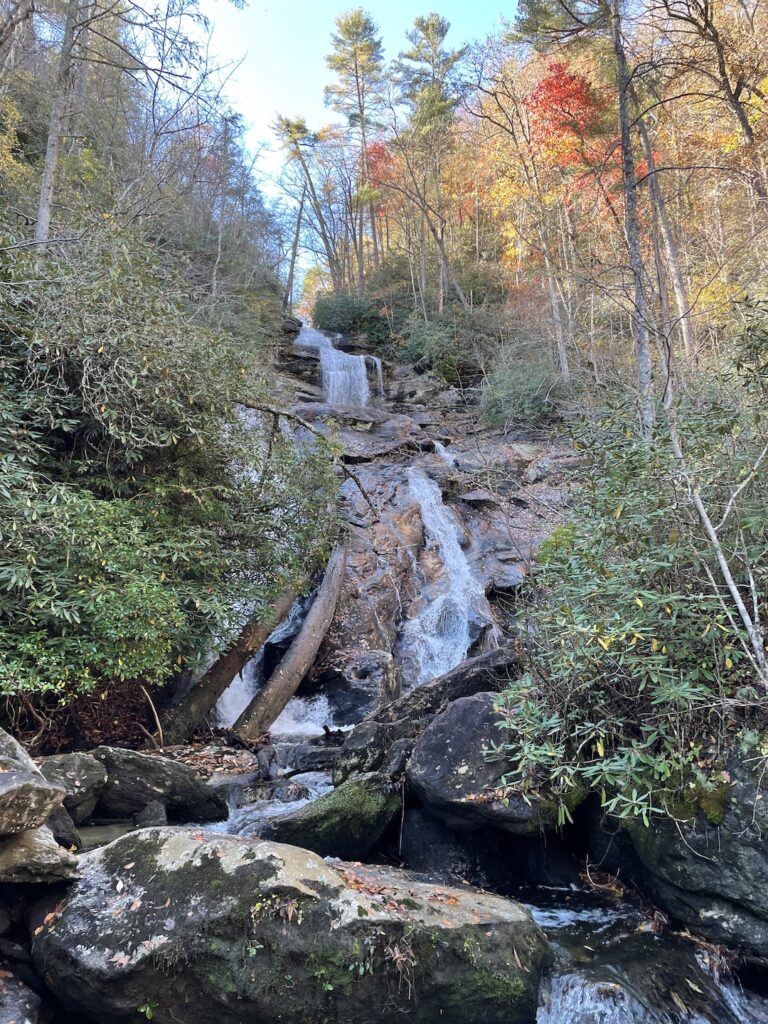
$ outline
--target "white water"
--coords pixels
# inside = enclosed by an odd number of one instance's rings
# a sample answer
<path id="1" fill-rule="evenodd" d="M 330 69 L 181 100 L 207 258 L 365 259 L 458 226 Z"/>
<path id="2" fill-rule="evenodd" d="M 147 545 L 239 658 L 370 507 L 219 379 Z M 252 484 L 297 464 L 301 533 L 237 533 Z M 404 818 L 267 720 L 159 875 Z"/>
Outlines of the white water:
<path id="1" fill-rule="evenodd" d="M 363 406 L 367 405 L 370 397 L 370 388 L 368 380 L 366 360 L 364 356 L 352 355 L 334 348 L 321 348 L 320 353 L 320 364 L 325 400 L 333 407 Z"/>
<path id="2" fill-rule="evenodd" d="M 311 327 L 303 327 L 296 339 L 296 345 L 315 347 L 319 349 L 321 375 L 325 401 L 334 408 L 367 406 L 371 396 L 371 391 L 368 375 L 368 360 L 373 363 L 377 384 L 378 397 L 383 396 L 383 370 L 381 360 L 376 357 L 363 355 L 353 355 L 335 348 L 332 339 L 325 334 Z"/>
<path id="3" fill-rule="evenodd" d="M 440 442 L 434 439 L 434 449 L 436 454 L 448 465 L 452 467 L 456 466 L 456 457 Z"/>
<path id="4" fill-rule="evenodd" d="M 252 659 L 246 664 L 241 672 L 219 698 L 215 708 L 217 724 L 222 728 L 231 728 L 253 698 L 263 682 L 262 676 L 263 646 Z M 278 643 L 295 633 L 304 614 L 306 604 L 301 600 L 297 600 L 284 620 L 273 631 L 268 638 L 266 643 Z M 323 732 L 321 727 L 317 732 Z"/>
<path id="5" fill-rule="evenodd" d="M 441 572 L 430 593 L 426 593 L 426 602 L 418 614 L 407 622 L 403 630 L 400 647 L 404 684 L 407 688 L 424 683 L 452 669 L 466 658 L 471 642 L 470 623 L 480 618 L 492 623 L 492 615 L 482 586 L 475 577 L 459 542 L 459 527 L 454 515 L 443 502 L 440 487 L 420 470 L 410 469 L 408 473 L 409 492 L 419 506 L 426 533 L 426 548 L 437 553 L 441 566 Z"/>
<path id="6" fill-rule="evenodd" d="M 271 736 L 280 738 L 311 737 L 323 735 L 323 728 L 326 724 L 331 729 L 335 729 L 332 712 L 327 698 L 322 695 L 309 698 L 292 698 L 272 726 L 270 732 Z"/>

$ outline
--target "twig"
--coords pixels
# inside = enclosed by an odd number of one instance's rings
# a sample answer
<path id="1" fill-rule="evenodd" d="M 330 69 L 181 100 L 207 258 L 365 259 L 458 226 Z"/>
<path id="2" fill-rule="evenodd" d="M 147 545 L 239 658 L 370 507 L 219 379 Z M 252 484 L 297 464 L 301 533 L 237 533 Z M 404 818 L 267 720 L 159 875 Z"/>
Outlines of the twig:
<path id="1" fill-rule="evenodd" d="M 261 405 L 246 401 L 240 400 L 236 403 L 255 411 L 271 414 L 278 417 L 282 416 L 297 423 L 327 444 L 329 439 L 319 430 L 298 414 L 265 405 Z M 354 482 L 375 517 L 374 521 L 379 522 L 379 514 L 369 495 L 356 474 L 340 461 L 340 467 L 345 476 Z"/>
<path id="2" fill-rule="evenodd" d="M 159 717 L 156 708 L 148 691 L 143 685 L 139 685 L 146 698 L 150 706 L 157 729 L 157 734 L 159 738 L 159 747 L 164 747 L 164 739 L 163 732 Z M 145 733 L 147 732 L 140 726 Z M 147 735 L 151 735 L 148 732 Z M 152 737 L 155 743 L 154 737 Z"/>

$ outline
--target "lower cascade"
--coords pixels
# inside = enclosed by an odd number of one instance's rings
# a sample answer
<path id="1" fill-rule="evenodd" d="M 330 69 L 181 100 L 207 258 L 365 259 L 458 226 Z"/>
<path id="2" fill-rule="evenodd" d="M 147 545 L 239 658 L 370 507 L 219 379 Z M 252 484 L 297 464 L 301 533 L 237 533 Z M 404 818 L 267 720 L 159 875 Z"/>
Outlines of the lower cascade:
<path id="1" fill-rule="evenodd" d="M 472 571 L 459 539 L 459 525 L 448 507 L 444 504 L 440 486 L 420 470 L 410 468 L 407 475 L 410 494 L 418 505 L 424 526 L 426 550 L 439 559 L 440 567 L 436 577 L 423 596 L 423 607 L 404 624 L 400 644 L 400 656 L 405 666 L 404 677 L 406 686 L 422 684 L 448 671 L 465 659 L 472 643 L 483 628 L 492 624 L 492 614 L 482 586 Z"/>

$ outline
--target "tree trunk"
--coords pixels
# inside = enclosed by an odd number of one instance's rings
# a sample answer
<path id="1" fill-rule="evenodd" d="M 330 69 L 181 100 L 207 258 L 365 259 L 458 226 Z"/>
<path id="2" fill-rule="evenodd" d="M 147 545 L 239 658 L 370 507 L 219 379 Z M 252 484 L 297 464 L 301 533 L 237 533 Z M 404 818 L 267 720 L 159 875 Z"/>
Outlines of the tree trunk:
<path id="1" fill-rule="evenodd" d="M 11 62 L 17 30 L 31 18 L 34 8 L 32 0 L 17 0 L 10 8 L 0 21 L 0 72 L 5 72 L 7 64 Z"/>
<path id="2" fill-rule="evenodd" d="M 685 355 L 688 360 L 693 361 L 696 355 L 696 345 L 694 329 L 690 314 L 691 309 L 676 243 L 666 205 L 659 183 L 650 139 L 643 118 L 638 118 L 638 126 L 644 148 L 649 169 L 649 187 L 651 199 L 655 208 L 674 295 L 677 308 Z"/>
<path id="3" fill-rule="evenodd" d="M 292 246 L 289 267 L 283 301 L 283 312 L 292 312 L 292 306 L 294 277 L 300 237 L 300 233 L 307 188 L 304 184 L 301 196 Z"/>
<path id="4" fill-rule="evenodd" d="M 217 659 L 179 704 L 170 710 L 163 719 L 163 739 L 166 744 L 178 743 L 186 740 L 214 706 L 220 697 L 281 621 L 286 617 L 297 597 L 294 589 L 288 589 L 280 596 L 273 606 L 269 618 L 264 621 L 253 620 L 247 624 L 234 646 Z"/>
<path id="5" fill-rule="evenodd" d="M 77 0 L 69 0 L 52 105 L 35 232 L 35 241 L 44 246 L 49 240 L 55 179 L 61 146 L 63 128 L 66 117 L 66 107 L 69 91 L 74 39 L 79 5 Z"/>
<path id="6" fill-rule="evenodd" d="M 637 203 L 637 182 L 631 135 L 631 126 L 629 108 L 629 82 L 619 0 L 611 0 L 609 12 L 614 53 L 616 64 L 621 151 L 625 199 L 625 229 L 628 246 L 634 293 L 634 307 L 631 319 L 635 344 L 638 381 L 638 392 L 641 429 L 646 438 L 650 436 L 654 421 L 654 403 L 647 309 L 643 278 L 643 266 Z"/>
<path id="7" fill-rule="evenodd" d="M 343 584 L 346 564 L 346 544 L 342 543 L 335 548 L 330 558 L 323 581 L 301 628 L 280 664 L 264 686 L 240 716 L 235 724 L 233 731 L 245 742 L 253 743 L 269 729 L 293 695 L 312 664 L 332 620 Z"/>

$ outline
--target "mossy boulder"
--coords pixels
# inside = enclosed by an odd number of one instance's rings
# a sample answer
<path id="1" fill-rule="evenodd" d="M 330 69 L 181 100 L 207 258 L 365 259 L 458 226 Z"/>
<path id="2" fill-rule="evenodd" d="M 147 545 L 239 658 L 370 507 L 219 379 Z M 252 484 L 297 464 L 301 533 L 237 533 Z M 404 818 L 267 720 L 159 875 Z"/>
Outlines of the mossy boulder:
<path id="1" fill-rule="evenodd" d="M 291 813 L 271 818 L 257 826 L 256 830 L 261 838 L 303 847 L 323 856 L 336 856 L 343 859 L 358 860 L 364 858 L 376 845 L 391 821 L 401 808 L 402 798 L 399 787 L 394 787 L 388 778 L 378 773 L 369 773 L 349 780 L 317 800 Z"/>
<path id="2" fill-rule="evenodd" d="M 481 692 L 455 701 L 444 711 L 433 719 L 416 742 L 407 771 L 408 782 L 430 811 L 453 828 L 475 828 L 492 825 L 519 836 L 535 835 L 543 830 L 556 828 L 559 820 L 559 800 L 539 795 L 525 797 L 503 784 L 503 776 L 512 770 L 511 764 L 499 758 L 489 759 L 486 753 L 504 737 L 496 725 L 501 715 L 494 710 L 498 697 L 497 693 Z M 574 788 L 568 796 L 567 806 L 569 813 L 585 798 L 586 792 Z"/>
<path id="3" fill-rule="evenodd" d="M 760 763 L 745 763 L 733 758 L 726 771 L 709 786 L 695 785 L 686 797 L 668 808 L 669 816 L 656 816 L 648 828 L 638 821 L 625 825 L 642 866 L 642 884 L 662 907 L 687 926 L 719 943 L 744 947 L 761 956 L 768 956 L 768 799 Z"/>
<path id="4" fill-rule="evenodd" d="M 243 1024 L 401 1024 L 406 1019 L 418 1024 L 471 1024 L 530 1024 L 534 1017 L 541 971 L 549 960 L 548 943 L 526 908 L 512 901 L 466 887 L 457 889 L 417 880 L 397 869 L 329 863 L 299 848 L 212 832 L 159 828 L 133 833 L 81 858 L 82 876 L 63 903 L 54 897 L 37 908 L 32 920 L 34 962 L 40 974 L 75 1020 L 140 1022 L 148 1007 L 158 1024 Z"/>

